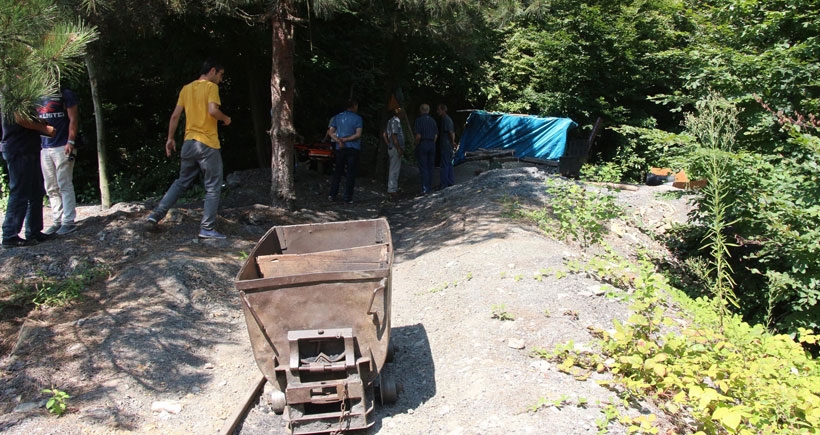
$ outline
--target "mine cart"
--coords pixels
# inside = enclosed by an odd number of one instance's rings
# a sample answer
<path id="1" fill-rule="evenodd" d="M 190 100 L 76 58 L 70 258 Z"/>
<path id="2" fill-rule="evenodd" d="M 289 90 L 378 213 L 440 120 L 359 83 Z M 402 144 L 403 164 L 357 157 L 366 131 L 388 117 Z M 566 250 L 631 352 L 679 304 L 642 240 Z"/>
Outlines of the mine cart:
<path id="1" fill-rule="evenodd" d="M 310 434 L 360 429 L 371 427 L 374 397 L 384 403 L 395 402 L 397 394 L 395 382 L 388 376 L 386 364 L 392 357 L 390 337 L 391 272 L 393 249 L 389 227 L 385 219 L 377 219 L 274 227 L 259 241 L 238 273 L 235 284 L 240 296 L 256 363 L 273 388 L 266 395 L 275 412 L 282 414 L 292 434 Z"/>

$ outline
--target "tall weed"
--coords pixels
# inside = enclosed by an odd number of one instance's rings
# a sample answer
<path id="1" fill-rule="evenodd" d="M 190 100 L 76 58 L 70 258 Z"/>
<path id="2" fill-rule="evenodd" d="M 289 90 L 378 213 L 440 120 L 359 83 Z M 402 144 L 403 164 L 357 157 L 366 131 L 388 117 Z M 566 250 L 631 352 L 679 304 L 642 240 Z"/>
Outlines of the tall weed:
<path id="1" fill-rule="evenodd" d="M 728 304 L 739 308 L 734 289 L 733 269 L 729 261 L 730 254 L 729 247 L 737 246 L 728 241 L 727 229 L 736 222 L 731 220 L 729 210 L 734 206 L 729 184 L 725 182 L 730 176 L 730 160 L 735 137 L 740 129 L 737 119 L 739 111 L 726 100 L 715 94 L 710 95 L 696 104 L 698 114 L 689 113 L 685 115 L 685 128 L 697 141 L 697 148 L 693 154 L 695 158 L 695 165 L 699 165 L 707 183 L 701 191 L 700 209 L 703 214 L 702 222 L 706 228 L 702 249 L 708 252 L 710 286 L 721 319 L 729 315 Z"/>

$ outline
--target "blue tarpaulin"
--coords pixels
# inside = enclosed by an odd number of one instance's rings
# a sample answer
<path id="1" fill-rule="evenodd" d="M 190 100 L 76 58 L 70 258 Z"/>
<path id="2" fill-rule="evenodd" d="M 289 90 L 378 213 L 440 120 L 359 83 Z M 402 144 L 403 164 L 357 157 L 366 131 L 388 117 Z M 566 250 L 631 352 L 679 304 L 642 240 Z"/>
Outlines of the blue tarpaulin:
<path id="1" fill-rule="evenodd" d="M 567 132 L 569 128 L 577 127 L 577 123 L 568 118 L 542 117 L 475 111 L 470 114 L 466 122 L 466 127 L 462 134 L 459 148 L 453 160 L 457 164 L 464 160 L 465 152 L 475 151 L 479 149 L 500 150 L 514 149 L 516 158 L 531 157 L 548 160 L 557 160 L 563 155 L 566 145 Z"/>

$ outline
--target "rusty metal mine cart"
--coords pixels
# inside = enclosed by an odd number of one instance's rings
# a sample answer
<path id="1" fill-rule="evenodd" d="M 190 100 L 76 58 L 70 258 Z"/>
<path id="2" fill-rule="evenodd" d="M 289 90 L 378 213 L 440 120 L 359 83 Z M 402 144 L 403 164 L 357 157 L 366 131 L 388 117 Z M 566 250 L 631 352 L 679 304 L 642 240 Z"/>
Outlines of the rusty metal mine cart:
<path id="1" fill-rule="evenodd" d="M 256 362 L 272 389 L 266 396 L 275 412 L 282 414 L 292 434 L 310 434 L 362 429 L 373 425 L 372 416 L 374 397 L 378 396 L 382 403 L 394 403 L 397 397 L 396 384 L 388 374 L 386 364 L 393 357 L 390 342 L 391 270 L 393 258 L 393 248 L 388 222 L 381 219 L 272 227 L 257 244 L 238 273 L 235 284 L 240 297 Z"/>

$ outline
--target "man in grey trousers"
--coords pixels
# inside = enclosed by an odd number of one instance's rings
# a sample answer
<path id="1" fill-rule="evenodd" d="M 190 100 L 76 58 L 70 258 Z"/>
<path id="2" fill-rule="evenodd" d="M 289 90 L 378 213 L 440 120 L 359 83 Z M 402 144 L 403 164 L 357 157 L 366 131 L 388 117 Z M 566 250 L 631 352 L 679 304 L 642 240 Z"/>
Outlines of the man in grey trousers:
<path id="1" fill-rule="evenodd" d="M 158 223 L 176 202 L 181 194 L 189 188 L 201 169 L 203 173 L 205 193 L 204 209 L 198 237 L 202 238 L 223 239 L 227 236 L 216 231 L 215 226 L 223 175 L 223 167 L 217 130 L 217 122 L 222 121 L 225 126 L 230 125 L 232 119 L 222 112 L 218 88 L 223 78 L 224 68 L 214 60 L 206 60 L 201 69 L 199 78 L 183 87 L 169 122 L 168 136 L 166 143 L 166 155 L 170 157 L 176 150 L 175 134 L 181 114 L 184 110 L 186 116 L 184 141 L 180 154 L 181 158 L 180 175 L 173 183 L 154 211 L 147 218 L 148 229 L 155 229 Z"/>

